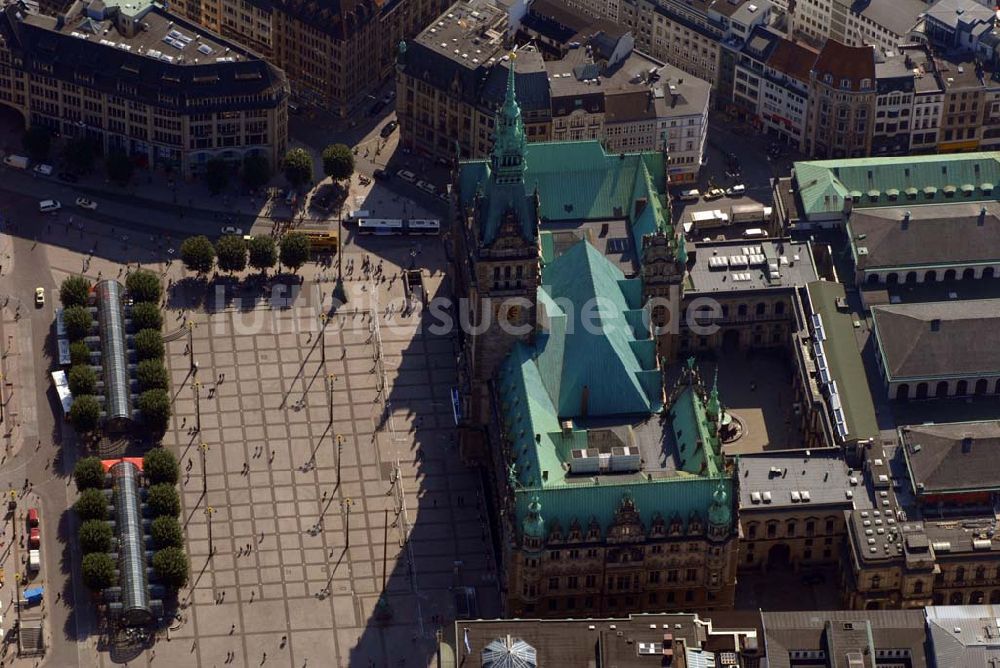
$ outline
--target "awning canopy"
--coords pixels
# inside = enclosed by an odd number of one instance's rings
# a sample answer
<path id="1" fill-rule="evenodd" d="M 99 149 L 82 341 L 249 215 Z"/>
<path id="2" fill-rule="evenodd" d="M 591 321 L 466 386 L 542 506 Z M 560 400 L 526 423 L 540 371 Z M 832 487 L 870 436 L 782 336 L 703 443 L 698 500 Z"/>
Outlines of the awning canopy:
<path id="1" fill-rule="evenodd" d="M 936 194 L 937 190 L 938 189 L 934 186 L 928 186 L 923 189 L 924 194 L 931 195 Z"/>
<path id="2" fill-rule="evenodd" d="M 891 188 L 886 190 L 886 195 L 891 198 L 893 198 L 898 197 L 899 193 L 899 189 Z"/>
<path id="3" fill-rule="evenodd" d="M 989 192 L 993 190 L 994 184 L 986 182 L 985 182 L 980 185 L 980 189 L 984 191 L 985 192 Z"/>
<path id="4" fill-rule="evenodd" d="M 869 190 L 867 194 L 871 198 L 876 199 L 880 196 L 880 191 L 876 189 L 871 189 L 873 190 Z"/>
<path id="5" fill-rule="evenodd" d="M 914 187 L 908 187 L 905 191 L 907 195 L 915 196 L 918 192 L 918 189 Z"/>
<path id="6" fill-rule="evenodd" d="M 863 194 L 862 192 L 857 190 L 852 190 L 854 191 L 850 191 L 849 196 L 854 200 L 858 200 L 862 198 Z"/>
<path id="7" fill-rule="evenodd" d="M 947 185 L 943 188 L 943 192 L 951 194 L 955 193 L 957 191 L 957 187 L 953 185 Z"/>
<path id="8" fill-rule="evenodd" d="M 964 184 L 960 187 L 964 194 L 965 193 L 970 193 L 974 192 L 975 188 L 976 187 L 971 184 Z"/>

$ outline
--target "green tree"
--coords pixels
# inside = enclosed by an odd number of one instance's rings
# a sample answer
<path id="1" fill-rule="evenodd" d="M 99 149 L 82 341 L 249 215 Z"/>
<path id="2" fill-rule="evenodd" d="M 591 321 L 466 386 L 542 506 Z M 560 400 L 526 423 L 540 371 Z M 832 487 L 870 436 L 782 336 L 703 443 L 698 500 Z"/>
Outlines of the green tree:
<path id="1" fill-rule="evenodd" d="M 131 312 L 131 319 L 133 328 L 138 331 L 149 329 L 160 331 L 162 327 L 162 312 L 157 304 L 149 302 L 140 302 L 133 305 Z"/>
<path id="2" fill-rule="evenodd" d="M 166 390 L 169 386 L 169 377 L 168 372 L 161 360 L 155 359 L 147 359 L 140 362 L 137 366 L 136 371 L 136 375 L 141 391 L 156 389 Z"/>
<path id="3" fill-rule="evenodd" d="M 64 309 L 63 314 L 63 321 L 68 336 L 71 341 L 79 340 L 89 335 L 93 325 L 93 317 L 91 311 L 87 308 L 83 306 L 71 306 Z"/>
<path id="4" fill-rule="evenodd" d="M 145 425 L 154 431 L 163 432 L 167 428 L 171 414 L 171 407 L 170 398 L 165 389 L 151 389 L 145 391 L 139 396 L 138 405 L 143 417 Z"/>
<path id="5" fill-rule="evenodd" d="M 134 338 L 134 346 L 139 360 L 155 359 L 159 360 L 163 359 L 165 350 L 161 332 L 155 329 L 145 329 L 138 332 Z"/>
<path id="6" fill-rule="evenodd" d="M 267 184 L 271 177 L 271 172 L 270 165 L 266 157 L 259 155 L 251 155 L 244 158 L 242 165 L 241 175 L 244 183 L 248 187 L 255 190 L 262 187 Z"/>
<path id="7" fill-rule="evenodd" d="M 91 519 L 83 522 L 80 526 L 78 536 L 80 547 L 84 554 L 97 553 L 105 553 L 111 550 L 113 536 L 113 532 L 108 522 L 100 519 Z"/>
<path id="8" fill-rule="evenodd" d="M 277 248 L 274 239 L 268 236 L 255 236 L 249 243 L 249 262 L 250 266 L 264 272 L 276 265 L 278 257 Z"/>
<path id="9" fill-rule="evenodd" d="M 68 166 L 72 171 L 80 173 L 89 173 L 92 169 L 96 154 L 96 148 L 94 143 L 90 138 L 81 136 L 70 139 L 67 143 L 63 152 L 63 156 Z"/>
<path id="10" fill-rule="evenodd" d="M 176 457 L 168 450 L 162 447 L 155 447 L 146 452 L 143 459 L 143 470 L 145 474 L 153 484 L 166 483 L 173 485 L 179 480 L 180 469 Z"/>
<path id="11" fill-rule="evenodd" d="M 64 308 L 75 306 L 85 306 L 88 304 L 91 285 L 89 280 L 81 276 L 68 276 L 62 283 L 60 287 L 60 300 Z"/>
<path id="12" fill-rule="evenodd" d="M 164 516 L 177 517 L 180 513 L 180 501 L 178 493 L 176 489 L 173 485 L 166 483 L 161 483 L 150 486 L 147 492 L 146 503 L 150 512 L 155 517 Z"/>
<path id="13" fill-rule="evenodd" d="M 100 489 L 104 487 L 105 483 L 105 472 L 101 460 L 97 457 L 92 456 L 83 458 L 77 461 L 74 470 L 74 479 L 78 489 L 82 491 L 95 488 Z"/>
<path id="14" fill-rule="evenodd" d="M 163 549 L 169 547 L 181 548 L 184 544 L 184 538 L 182 529 L 177 519 L 169 516 L 161 516 L 153 520 L 150 529 L 150 534 L 156 549 Z"/>
<path id="15" fill-rule="evenodd" d="M 114 182 L 120 185 L 124 185 L 128 183 L 131 178 L 134 171 L 134 164 L 131 159 L 124 151 L 118 150 L 112 152 L 107 156 L 106 163 L 106 169 L 108 177 Z"/>
<path id="16" fill-rule="evenodd" d="M 211 242 L 206 236 L 200 235 L 185 239 L 181 246 L 180 252 L 182 261 L 189 271 L 194 271 L 199 274 L 205 274 L 211 271 L 215 261 L 215 250 Z"/>
<path id="17" fill-rule="evenodd" d="M 22 144 L 25 151 L 32 160 L 37 162 L 46 160 L 51 150 L 52 134 L 50 130 L 43 126 L 32 126 L 25 131 L 22 137 Z"/>
<path id="18" fill-rule="evenodd" d="M 145 302 L 158 304 L 162 296 L 162 286 L 159 277 L 152 271 L 142 269 L 133 272 L 129 274 L 126 280 L 126 287 L 130 296 L 134 302 Z"/>
<path id="19" fill-rule="evenodd" d="M 206 163 L 205 182 L 211 194 L 215 195 L 220 193 L 226 186 L 229 180 L 231 169 L 228 163 L 224 160 L 220 158 L 213 158 Z"/>
<path id="20" fill-rule="evenodd" d="M 86 586 L 93 591 L 98 592 L 111 586 L 115 583 L 116 563 L 107 553 L 95 552 L 84 556 L 81 567 L 82 577 Z"/>
<path id="21" fill-rule="evenodd" d="M 155 573 L 167 587 L 178 589 L 186 585 L 188 578 L 188 560 L 184 551 L 177 547 L 166 547 L 154 553 L 152 563 Z"/>
<path id="22" fill-rule="evenodd" d="M 305 234 L 298 232 L 293 232 L 286 235 L 281 239 L 280 246 L 280 263 L 295 272 L 308 260 L 310 253 L 310 240 Z"/>
<path id="23" fill-rule="evenodd" d="M 245 270 L 247 263 L 247 243 L 242 237 L 235 235 L 225 235 L 218 240 L 215 247 L 219 269 L 230 273 Z"/>
<path id="24" fill-rule="evenodd" d="M 98 426 L 102 407 L 97 398 L 92 395 L 75 396 L 70 410 L 69 419 L 75 430 L 81 434 L 92 433 Z"/>
<path id="25" fill-rule="evenodd" d="M 322 153 L 323 167 L 325 175 L 330 177 L 336 181 L 348 179 L 354 174 L 354 156 L 352 150 L 345 144 L 339 143 L 327 146 Z"/>
<path id="26" fill-rule="evenodd" d="M 69 348 L 71 363 L 73 365 L 89 364 L 91 361 L 91 351 L 85 341 L 74 341 Z"/>
<path id="27" fill-rule="evenodd" d="M 106 520 L 108 517 L 108 500 L 104 493 L 99 489 L 85 489 L 75 502 L 73 507 L 79 519 L 84 522 L 90 520 Z"/>
<path id="28" fill-rule="evenodd" d="M 296 148 L 288 151 L 284 157 L 282 164 L 282 169 L 286 179 L 292 187 L 297 188 L 311 181 L 313 177 L 313 163 L 312 158 L 308 152 L 301 148 Z"/>
<path id="29" fill-rule="evenodd" d="M 97 386 L 97 376 L 93 369 L 88 365 L 77 365 L 70 368 L 68 375 L 68 383 L 71 394 L 75 396 L 88 395 L 92 395 L 96 392 Z"/>

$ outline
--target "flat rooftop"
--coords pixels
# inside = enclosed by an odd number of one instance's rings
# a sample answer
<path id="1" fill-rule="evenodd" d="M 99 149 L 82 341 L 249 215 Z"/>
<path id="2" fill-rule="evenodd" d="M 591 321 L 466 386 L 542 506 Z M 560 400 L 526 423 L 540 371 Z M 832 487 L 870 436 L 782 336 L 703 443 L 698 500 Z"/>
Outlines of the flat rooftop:
<path id="1" fill-rule="evenodd" d="M 453 4 L 441 15 L 418 35 L 414 41 L 434 52 L 474 69 L 485 63 L 494 64 L 503 47 L 504 34 L 507 27 L 506 13 L 499 7 L 487 0 L 471 0 L 473 1 Z"/>
<path id="2" fill-rule="evenodd" d="M 550 232 L 553 245 L 553 258 L 572 247 L 578 240 L 585 239 L 606 257 L 616 263 L 627 278 L 637 276 L 640 268 L 638 253 L 635 248 L 629 224 L 624 218 L 601 221 L 564 222 L 548 221 L 543 224 L 543 232 Z"/>
<path id="3" fill-rule="evenodd" d="M 821 450 L 776 452 L 743 455 L 738 459 L 736 475 L 739 481 L 739 501 L 741 513 L 778 508 L 821 506 L 848 509 L 863 509 L 872 507 L 864 482 L 864 474 L 847 466 L 838 448 Z"/>
<path id="4" fill-rule="evenodd" d="M 685 292 L 691 294 L 714 294 L 726 292 L 743 292 L 793 288 L 804 285 L 817 279 L 808 244 L 787 239 L 762 239 L 695 242 L 694 261 L 689 270 L 689 283 Z"/>
<path id="5" fill-rule="evenodd" d="M 930 5 L 922 0 L 871 0 L 866 4 L 854 4 L 861 7 L 856 13 L 886 28 L 894 34 L 905 37 L 918 22 Z"/>

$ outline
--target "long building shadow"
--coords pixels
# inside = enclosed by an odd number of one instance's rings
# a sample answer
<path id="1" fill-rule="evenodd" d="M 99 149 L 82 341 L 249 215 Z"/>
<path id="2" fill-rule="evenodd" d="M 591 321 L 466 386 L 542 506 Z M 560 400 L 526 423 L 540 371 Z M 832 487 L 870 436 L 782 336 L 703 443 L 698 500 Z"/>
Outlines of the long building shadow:
<path id="1" fill-rule="evenodd" d="M 385 564 L 385 584 L 376 589 L 381 599 L 368 614 L 364 630 L 356 646 L 351 649 L 348 665 L 362 667 L 428 666 L 437 650 L 437 632 L 456 618 L 499 616 L 500 607 L 495 566 L 496 554 L 490 528 L 488 500 L 482 497 L 481 471 L 467 467 L 460 461 L 450 397 L 451 388 L 456 385 L 458 340 L 453 332 L 433 333 L 428 329 L 435 321 L 426 310 L 408 319 L 420 322 L 419 333 L 411 339 L 398 358 L 387 359 L 388 393 L 384 399 L 392 414 L 382 415 L 379 452 L 383 471 L 389 470 L 387 484 L 393 500 L 390 517 L 388 554 L 399 553 Z M 396 449 L 388 440 L 395 431 L 398 441 L 399 470 L 403 471 L 396 480 L 387 459 Z M 373 571 L 379 574 L 384 564 L 376 563 Z M 434 296 L 444 296 L 445 286 Z"/>

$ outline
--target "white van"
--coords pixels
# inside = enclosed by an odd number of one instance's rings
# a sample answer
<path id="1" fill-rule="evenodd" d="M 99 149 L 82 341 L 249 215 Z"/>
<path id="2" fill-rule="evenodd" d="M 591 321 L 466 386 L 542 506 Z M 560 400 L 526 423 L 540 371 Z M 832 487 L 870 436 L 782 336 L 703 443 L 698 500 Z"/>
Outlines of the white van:
<path id="1" fill-rule="evenodd" d="M 43 200 L 39 202 L 39 211 L 42 213 L 54 212 L 61 209 L 61 203 L 56 200 Z"/>
<path id="2" fill-rule="evenodd" d="M 679 197 L 680 201 L 699 201 L 701 197 L 701 192 L 697 189 L 689 189 L 681 192 Z"/>
<path id="3" fill-rule="evenodd" d="M 747 239 L 754 238 L 766 238 L 768 235 L 766 231 L 760 228 L 749 228 L 744 231 L 742 236 Z"/>

